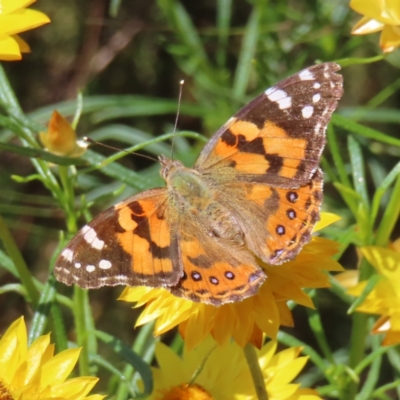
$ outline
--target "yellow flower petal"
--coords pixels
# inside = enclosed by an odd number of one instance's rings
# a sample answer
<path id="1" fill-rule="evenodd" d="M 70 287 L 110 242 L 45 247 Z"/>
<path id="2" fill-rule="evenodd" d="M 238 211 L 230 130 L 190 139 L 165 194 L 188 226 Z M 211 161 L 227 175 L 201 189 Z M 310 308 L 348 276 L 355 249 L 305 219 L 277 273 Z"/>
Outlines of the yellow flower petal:
<path id="1" fill-rule="evenodd" d="M 30 49 L 26 42 L 19 38 L 16 34 L 29 30 L 50 22 L 49 18 L 45 14 L 38 11 L 24 8 L 35 2 L 31 0 L 2 0 L 0 3 L 0 59 L 8 61 L 19 60 L 21 59 L 21 52 L 28 52 Z"/>
<path id="2" fill-rule="evenodd" d="M 17 43 L 19 47 L 20 52 L 23 53 L 27 53 L 31 52 L 31 49 L 27 42 L 22 39 L 19 35 L 14 35 L 13 38 Z"/>
<path id="3" fill-rule="evenodd" d="M 360 19 L 352 29 L 351 33 L 354 35 L 363 35 L 373 33 L 379 31 L 383 29 L 384 25 L 383 23 L 375 20 L 368 17 L 362 17 L 364 18 Z"/>
<path id="4" fill-rule="evenodd" d="M 21 362 L 26 359 L 27 353 L 27 335 L 24 320 L 22 317 L 13 323 L 1 338 L 0 343 L 0 376 L 3 382 L 7 383 L 10 382 Z"/>
<path id="5" fill-rule="evenodd" d="M 320 221 L 318 221 L 314 227 L 313 232 L 316 232 L 340 220 L 342 218 L 336 214 L 324 212 L 322 214 L 321 212 L 321 217 Z"/>
<path id="6" fill-rule="evenodd" d="M 335 278 L 344 288 L 348 289 L 353 287 L 357 285 L 359 280 L 359 271 L 357 270 L 348 270 L 350 271 L 345 271 L 336 275 L 335 274 Z"/>
<path id="7" fill-rule="evenodd" d="M 2 390 L 7 390 L 6 399 L 25 400 L 87 400 L 86 395 L 93 387 L 98 379 L 94 377 L 83 377 L 66 380 L 75 365 L 79 354 L 79 349 L 66 350 L 54 357 L 54 345 L 50 344 L 50 335 L 38 337 L 28 349 L 26 327 L 22 317 L 12 324 L 0 340 L 0 399 Z M 101 400 L 104 396 L 95 395 L 89 397 L 93 400 Z"/>
<path id="8" fill-rule="evenodd" d="M 400 297 L 400 285 L 397 283 L 400 282 L 400 253 L 392 250 L 375 246 L 368 246 L 360 249 L 361 252 L 366 258 L 381 274 L 385 276 L 389 279 L 389 283 L 393 283 L 393 288 L 398 294 Z"/>
<path id="9" fill-rule="evenodd" d="M 90 392 L 99 380 L 99 378 L 95 377 L 75 377 L 77 378 L 72 378 L 59 384 L 52 383 L 54 387 L 53 388 L 51 393 L 53 398 L 70 399 L 68 400 L 80 399 L 84 399 L 86 395 Z M 103 396 L 96 395 L 103 399 L 105 397 Z"/>
<path id="10" fill-rule="evenodd" d="M 42 368 L 42 384 L 44 387 L 51 384 L 58 384 L 63 382 L 69 376 L 72 371 L 78 360 L 81 349 L 77 348 L 69 349 L 62 352 L 53 357 L 53 358 L 44 364 Z"/>
<path id="11" fill-rule="evenodd" d="M 373 18 L 385 24 L 400 25 L 400 4 L 398 0 L 387 0 L 383 1 L 371 0 L 351 0 L 350 7 L 357 12 L 366 16 L 370 18 Z"/>
<path id="12" fill-rule="evenodd" d="M 12 37 L 2 36 L 0 36 L 0 60 L 10 61 L 19 60 L 22 58 L 20 49 L 18 43 L 16 39 Z"/>
<path id="13" fill-rule="evenodd" d="M 387 25 L 383 28 L 382 33 L 380 39 L 380 46 L 382 50 L 386 53 L 391 52 L 397 48 L 400 47 L 400 26 L 393 26 Z"/>
<path id="14" fill-rule="evenodd" d="M 40 12 L 35 10 L 25 9 L 11 14 L 5 15 L 0 15 L 0 24 L 1 22 L 0 33 L 3 34 L 12 35 L 23 32 L 28 30 L 33 29 L 42 25 L 50 22 L 49 18 L 44 14 Z"/>
<path id="15" fill-rule="evenodd" d="M 53 113 L 49 122 L 48 130 L 45 132 L 40 132 L 39 135 L 41 141 L 48 151 L 57 155 L 73 157 L 77 157 L 83 154 L 87 148 L 87 144 L 77 140 L 76 134 L 70 123 L 56 110 Z"/>
<path id="16" fill-rule="evenodd" d="M 0 11 L 0 15 L 3 14 L 8 14 L 13 12 L 19 9 L 28 7 L 28 6 L 32 4 L 37 0 L 3 0 L 1 3 Z"/>

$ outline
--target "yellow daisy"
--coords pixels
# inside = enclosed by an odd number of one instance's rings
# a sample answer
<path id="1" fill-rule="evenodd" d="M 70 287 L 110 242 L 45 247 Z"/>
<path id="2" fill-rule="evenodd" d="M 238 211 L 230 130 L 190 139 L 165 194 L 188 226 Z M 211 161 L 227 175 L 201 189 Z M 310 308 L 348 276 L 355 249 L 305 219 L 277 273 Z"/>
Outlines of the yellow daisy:
<path id="1" fill-rule="evenodd" d="M 302 347 L 292 347 L 275 354 L 277 347 L 277 341 L 271 340 L 260 350 L 256 350 L 258 357 L 268 395 L 268 400 L 316 400 L 321 399 L 315 390 L 306 388 L 301 388 L 299 384 L 291 383 L 292 380 L 296 378 L 306 364 L 308 357 L 298 357 L 302 350 Z M 248 400 L 257 398 L 253 396 L 251 397 L 238 397 L 239 399 Z"/>
<path id="2" fill-rule="evenodd" d="M 209 335 L 196 349 L 189 351 L 185 349 L 182 359 L 178 356 L 168 347 L 161 343 L 156 343 L 156 358 L 160 368 L 153 368 L 154 388 L 150 400 L 252 400 L 257 398 L 247 363 L 242 349 L 235 342 L 229 342 L 219 347 Z M 277 341 L 271 341 L 257 353 L 269 400 L 320 400 L 315 390 L 300 388 L 299 384 L 290 383 L 300 372 L 307 361 L 308 357 L 298 357 L 301 347 L 290 348 L 276 354 Z"/>
<path id="3" fill-rule="evenodd" d="M 397 0 L 387 0 L 383 1 L 379 0 L 352 0 L 350 3 L 350 7 L 357 12 L 365 16 L 352 28 L 352 34 L 357 35 L 362 35 L 382 31 L 380 39 L 380 46 L 384 53 L 391 52 L 400 46 L 400 2 Z"/>
<path id="4" fill-rule="evenodd" d="M 377 270 L 382 277 L 375 286 L 373 290 L 369 293 L 364 301 L 355 311 L 364 313 L 382 315 L 375 324 L 372 330 L 373 333 L 386 333 L 383 343 L 383 345 L 400 344 L 400 251 L 374 246 L 368 246 L 359 250 L 366 258 Z M 367 281 L 363 281 L 347 291 L 352 295 L 357 296 L 361 295 L 367 284 Z"/>
<path id="5" fill-rule="evenodd" d="M 51 21 L 44 13 L 34 10 L 26 9 L 29 5 L 35 2 L 37 0 L 0 0 L 0 60 L 19 60 L 22 58 L 21 53 L 28 52 L 30 51 L 29 45 L 16 34 L 32 29 L 33 29 Z"/>
<path id="6" fill-rule="evenodd" d="M 59 113 L 55 110 L 52 115 L 46 132 L 39 132 L 40 139 L 45 148 L 52 153 L 62 156 L 77 157 L 83 154 L 87 148 L 87 143 L 77 140 L 77 136 L 75 131 L 69 122 Z"/>
<path id="7" fill-rule="evenodd" d="M 41 336 L 28 347 L 27 342 L 27 334 L 24 320 L 22 316 L 11 325 L 0 340 L 0 399 L 9 400 L 39 400 L 43 399 L 72 400 L 102 400 L 105 396 L 98 395 L 86 396 L 98 381 L 97 377 L 82 377 L 67 379 L 74 367 L 79 357 L 80 349 L 68 349 L 54 356 L 54 345 L 50 343 L 50 335 Z"/>
<path id="8" fill-rule="evenodd" d="M 330 257 L 337 252 L 337 243 L 328 239 L 313 237 L 311 242 L 305 246 L 296 259 L 279 266 L 262 265 L 268 277 L 257 294 L 240 302 L 228 304 L 217 307 L 176 297 L 165 289 L 155 289 L 144 287 L 127 287 L 120 296 L 120 300 L 137 303 L 135 307 L 147 305 L 135 324 L 140 325 L 156 319 L 154 335 L 159 335 L 177 326 L 188 347 L 192 348 L 203 341 L 206 336 L 211 333 L 215 340 L 220 344 L 224 344 L 232 337 L 242 348 L 249 342 L 260 348 L 264 333 L 272 338 L 276 337 L 280 325 L 293 326 L 292 316 L 287 304 L 287 300 L 292 300 L 299 304 L 313 308 L 312 300 L 301 288 L 320 288 L 329 286 L 329 279 L 325 271 L 341 271 L 342 267 Z M 317 229 L 336 221 L 337 217 L 325 213 Z"/>

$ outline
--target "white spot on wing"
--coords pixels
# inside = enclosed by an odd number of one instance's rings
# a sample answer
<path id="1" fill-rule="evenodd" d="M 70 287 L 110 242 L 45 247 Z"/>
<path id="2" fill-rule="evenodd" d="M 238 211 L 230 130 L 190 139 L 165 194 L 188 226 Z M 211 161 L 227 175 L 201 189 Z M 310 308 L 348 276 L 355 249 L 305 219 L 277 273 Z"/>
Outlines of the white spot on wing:
<path id="1" fill-rule="evenodd" d="M 104 246 L 104 241 L 101 240 L 96 237 L 91 244 L 93 248 L 94 248 L 98 250 L 102 250 Z"/>
<path id="2" fill-rule="evenodd" d="M 286 109 L 291 107 L 292 106 L 291 97 L 287 96 L 287 97 L 279 101 L 278 100 L 279 108 L 282 109 Z"/>
<path id="3" fill-rule="evenodd" d="M 307 69 L 303 71 L 299 74 L 300 79 L 304 81 L 305 80 L 313 80 L 315 79 L 313 74 Z"/>
<path id="4" fill-rule="evenodd" d="M 73 254 L 74 255 L 72 250 L 68 248 L 65 248 L 61 254 L 61 255 L 66 261 L 71 262 L 72 262 L 73 258 Z"/>
<path id="5" fill-rule="evenodd" d="M 99 262 L 99 268 L 104 269 L 108 269 L 112 267 L 112 265 L 110 261 L 103 259 Z"/>
<path id="6" fill-rule="evenodd" d="M 320 101 L 321 97 L 322 96 L 318 93 L 314 95 L 312 101 L 313 99 L 313 103 L 316 103 Z"/>
<path id="7" fill-rule="evenodd" d="M 321 84 L 317 82 L 315 84 L 314 82 L 313 88 L 315 89 L 319 89 L 321 86 Z"/>
<path id="8" fill-rule="evenodd" d="M 278 90 L 273 88 L 266 90 L 267 97 L 272 101 L 277 101 L 287 97 L 287 93 L 286 92 L 282 90 Z"/>
<path id="9" fill-rule="evenodd" d="M 291 98 L 286 92 L 282 90 L 278 90 L 274 88 L 270 88 L 265 92 L 269 100 L 273 101 L 278 103 L 280 109 L 286 109 L 291 107 L 292 105 Z"/>
<path id="10" fill-rule="evenodd" d="M 74 267 L 78 269 L 81 268 L 81 263 L 76 262 L 74 265 Z"/>
<path id="11" fill-rule="evenodd" d="M 86 267 L 86 271 L 92 273 L 90 272 L 94 272 L 96 269 L 94 265 L 87 265 Z"/>
<path id="12" fill-rule="evenodd" d="M 307 119 L 311 117 L 313 114 L 314 108 L 311 106 L 306 106 L 301 110 L 303 118 Z"/>
<path id="13" fill-rule="evenodd" d="M 86 225 L 82 230 L 84 234 L 83 236 L 85 241 L 90 244 L 94 248 L 101 251 L 104 246 L 104 241 L 98 239 L 96 232 L 94 229 Z"/>

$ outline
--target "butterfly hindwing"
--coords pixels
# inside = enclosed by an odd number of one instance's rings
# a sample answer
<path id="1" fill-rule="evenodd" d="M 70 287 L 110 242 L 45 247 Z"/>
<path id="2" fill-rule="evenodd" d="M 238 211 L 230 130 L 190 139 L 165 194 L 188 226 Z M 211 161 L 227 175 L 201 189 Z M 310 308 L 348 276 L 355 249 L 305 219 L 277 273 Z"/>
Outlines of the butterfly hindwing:
<path id="1" fill-rule="evenodd" d="M 178 284 L 168 289 L 175 295 L 194 301 L 199 301 L 217 306 L 227 303 L 242 300 L 256 293 L 266 277 L 263 271 L 258 265 L 254 257 L 246 247 L 231 240 L 213 236 L 202 228 L 200 222 L 187 215 L 182 215 L 182 220 L 180 224 L 179 242 L 181 257 L 184 269 L 184 274 Z"/>

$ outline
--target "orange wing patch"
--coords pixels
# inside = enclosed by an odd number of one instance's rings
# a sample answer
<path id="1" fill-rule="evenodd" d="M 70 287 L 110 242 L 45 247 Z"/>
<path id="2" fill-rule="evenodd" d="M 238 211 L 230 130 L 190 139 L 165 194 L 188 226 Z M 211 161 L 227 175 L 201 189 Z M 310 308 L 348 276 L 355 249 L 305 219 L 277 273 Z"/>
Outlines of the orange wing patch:
<path id="1" fill-rule="evenodd" d="M 170 276 L 174 274 L 174 263 L 179 262 L 172 258 L 174 251 L 174 246 L 170 223 L 167 214 L 167 203 L 166 198 L 162 199 L 158 202 L 151 198 L 135 200 L 115 207 L 118 213 L 118 221 L 121 229 L 117 234 L 118 241 L 120 245 L 132 258 L 132 270 L 139 280 L 149 286 L 160 286 L 160 280 L 164 282 L 164 285 L 172 285 L 178 281 L 179 276 L 176 276 L 175 282 L 171 282 Z"/>
<path id="2" fill-rule="evenodd" d="M 242 300 L 256 293 L 265 279 L 265 274 L 256 264 L 253 258 L 248 251 L 233 249 L 228 249 L 228 247 L 208 248 L 207 240 L 205 241 L 191 237 L 180 238 L 180 245 L 184 270 L 184 275 L 177 285 L 169 289 L 173 294 L 194 301 L 199 301 L 217 306 L 226 303 Z M 221 252 L 225 248 L 225 253 Z"/>
<path id="3" fill-rule="evenodd" d="M 226 130 L 221 136 L 215 146 L 214 150 L 215 154 L 218 158 L 234 162 L 234 167 L 238 174 L 257 175 L 271 175 L 279 178 L 292 179 L 296 177 L 301 164 L 306 157 L 306 153 L 308 142 L 305 138 L 299 138 L 291 137 L 280 127 L 270 121 L 265 121 L 264 126 L 260 129 L 253 123 L 248 121 L 237 119 L 232 119 L 227 125 Z"/>

